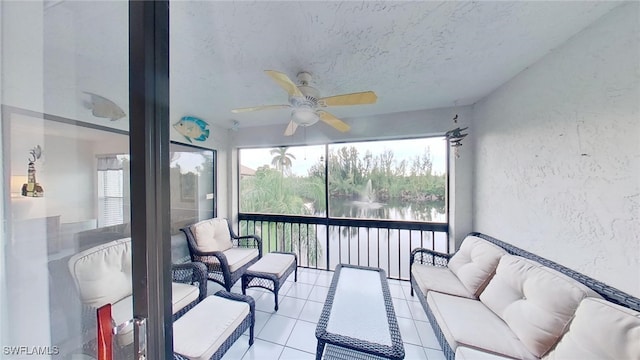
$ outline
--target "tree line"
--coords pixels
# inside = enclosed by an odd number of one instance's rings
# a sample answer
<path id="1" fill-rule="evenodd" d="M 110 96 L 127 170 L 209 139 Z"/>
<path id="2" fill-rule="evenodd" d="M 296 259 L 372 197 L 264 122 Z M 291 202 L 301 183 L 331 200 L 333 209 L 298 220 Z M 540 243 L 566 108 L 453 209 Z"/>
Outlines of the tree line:
<path id="1" fill-rule="evenodd" d="M 446 188 L 446 174 L 433 174 L 432 156 L 428 147 L 419 155 L 409 159 L 397 159 L 392 149 L 388 149 L 375 156 L 368 150 L 362 155 L 355 146 L 344 146 L 329 151 L 328 163 L 321 158 L 311 166 L 305 176 L 293 175 L 290 170 L 296 157 L 285 147 L 274 148 L 270 152 L 273 157 L 270 165 L 265 165 L 257 169 L 255 175 L 241 179 L 241 212 L 257 212 L 311 215 L 326 211 L 325 196 L 325 166 L 328 166 L 328 189 L 330 198 L 359 199 L 367 189 L 369 183 L 376 201 L 390 201 L 431 202 L 444 200 Z"/>
<path id="2" fill-rule="evenodd" d="M 446 184 L 446 174 L 433 174 L 433 165 L 429 147 L 425 148 L 422 154 L 409 159 L 400 159 L 396 158 L 393 150 L 388 149 L 375 156 L 368 150 L 361 156 L 357 148 L 352 146 L 345 146 L 329 152 L 328 175 L 329 196 L 340 198 L 358 198 L 368 188 L 367 183 L 371 181 L 371 188 L 376 199 L 380 201 L 396 200 L 407 201 L 433 201 L 444 200 Z M 324 179 L 324 162 L 320 161 L 309 169 L 309 176 Z"/>

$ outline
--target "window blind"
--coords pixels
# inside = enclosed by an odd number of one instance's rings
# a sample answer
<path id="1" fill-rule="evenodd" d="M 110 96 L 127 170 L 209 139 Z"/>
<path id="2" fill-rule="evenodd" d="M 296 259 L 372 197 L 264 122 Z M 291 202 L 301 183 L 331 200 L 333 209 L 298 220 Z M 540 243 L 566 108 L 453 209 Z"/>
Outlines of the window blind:
<path id="1" fill-rule="evenodd" d="M 120 224 L 124 223 L 124 187 L 122 162 L 114 156 L 102 157 L 98 158 L 98 227 Z"/>

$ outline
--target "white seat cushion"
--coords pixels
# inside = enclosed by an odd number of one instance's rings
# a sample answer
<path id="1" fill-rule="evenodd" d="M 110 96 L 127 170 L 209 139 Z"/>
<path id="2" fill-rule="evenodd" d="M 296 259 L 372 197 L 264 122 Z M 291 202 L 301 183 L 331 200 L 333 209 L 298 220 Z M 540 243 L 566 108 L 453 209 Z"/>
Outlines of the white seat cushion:
<path id="1" fill-rule="evenodd" d="M 462 243 L 460 248 L 453 257 L 449 260 L 448 265 L 449 269 L 457 276 L 462 284 L 476 297 L 480 294 L 494 273 L 500 258 L 507 253 L 504 249 L 485 240 L 475 236 L 467 236 Z"/>
<path id="2" fill-rule="evenodd" d="M 578 307 L 568 332 L 564 334 L 560 341 L 552 351 L 547 354 L 544 359 L 549 360 L 578 359 L 590 360 L 609 359 L 640 359 L 640 312 L 635 311 L 612 303 L 602 299 L 592 298 L 585 298 Z"/>
<path id="3" fill-rule="evenodd" d="M 467 347 L 463 346 L 459 346 L 455 352 L 455 360 L 503 360 L 512 359 L 511 357 L 507 357 L 496 354 Z"/>
<path id="4" fill-rule="evenodd" d="M 283 275 L 286 270 L 294 263 L 295 259 L 293 255 L 288 254 L 272 253 L 268 253 L 262 257 L 259 261 L 250 266 L 246 271 L 258 272 L 272 274 L 279 278 Z"/>
<path id="5" fill-rule="evenodd" d="M 424 295 L 431 291 L 435 291 L 452 295 L 460 296 L 468 298 L 475 298 L 474 294 L 469 291 L 448 267 L 438 267 L 429 265 L 417 264 L 413 264 L 412 269 L 411 268 L 413 278 Z"/>
<path id="6" fill-rule="evenodd" d="M 485 349 L 490 352 L 519 359 L 538 359 L 535 355 L 531 354 L 518 338 L 501 319 L 485 306 L 480 301 L 431 291 L 427 295 L 427 303 L 446 339 L 448 344 L 454 351 L 460 346 Z"/>
<path id="7" fill-rule="evenodd" d="M 199 297 L 199 291 L 198 287 L 192 285 L 180 283 L 172 283 L 172 312 L 174 314 Z M 121 324 L 133 318 L 133 309 L 132 296 L 128 296 L 113 304 L 112 305 L 112 317 L 116 325 Z M 124 346 L 133 343 L 133 326 L 129 325 L 117 334 L 116 338 L 120 346 Z"/>
<path id="8" fill-rule="evenodd" d="M 249 305 L 244 302 L 231 300 L 216 296 L 209 296 L 175 322 L 173 328 L 174 351 L 192 360 L 208 360 L 220 347 L 242 322 L 249 313 Z"/>
<path id="9" fill-rule="evenodd" d="M 190 226 L 190 229 L 194 237 L 197 249 L 202 252 L 223 251 L 229 249 L 233 246 L 227 221 L 222 218 L 215 218 L 204 220 Z"/>
<path id="10" fill-rule="evenodd" d="M 230 271 L 233 272 L 237 270 L 259 256 L 258 249 L 252 248 L 245 248 L 233 247 L 223 252 L 227 259 Z"/>
<path id="11" fill-rule="evenodd" d="M 566 330 L 579 304 L 585 297 L 591 296 L 600 297 L 597 293 L 580 283 L 558 272 L 533 261 L 511 255 L 505 255 L 501 259 L 496 270 L 496 274 L 479 297 L 481 301 L 508 324 L 512 331 L 518 336 L 529 351 L 539 357 L 543 356 L 558 340 Z"/>
<path id="12" fill-rule="evenodd" d="M 172 313 L 174 314 L 188 305 L 199 298 L 199 288 L 195 286 L 187 284 L 181 283 L 172 282 Z"/>

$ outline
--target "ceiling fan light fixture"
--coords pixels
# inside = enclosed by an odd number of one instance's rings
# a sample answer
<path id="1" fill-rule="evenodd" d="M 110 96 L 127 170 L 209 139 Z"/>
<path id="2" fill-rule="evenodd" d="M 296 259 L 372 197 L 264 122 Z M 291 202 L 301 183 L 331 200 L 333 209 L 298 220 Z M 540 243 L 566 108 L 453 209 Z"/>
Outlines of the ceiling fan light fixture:
<path id="1" fill-rule="evenodd" d="M 316 88 L 311 85 L 312 75 L 307 72 L 300 72 L 297 77 L 299 83 L 296 84 L 284 73 L 273 70 L 265 70 L 265 73 L 283 89 L 288 93 L 288 105 L 266 105 L 232 109 L 231 113 L 242 113 L 269 109 L 292 108 L 291 113 L 290 120 L 284 132 L 284 136 L 292 136 L 295 132 L 297 127 L 301 126 L 305 127 L 313 125 L 321 120 L 328 125 L 341 132 L 346 132 L 350 130 L 350 126 L 332 114 L 322 109 L 331 106 L 342 106 L 372 104 L 376 103 L 377 99 L 377 95 L 372 91 L 368 91 L 321 97 L 320 92 Z"/>
<path id="2" fill-rule="evenodd" d="M 315 110 L 311 108 L 305 107 L 299 108 L 293 108 L 291 115 L 291 120 L 299 125 L 304 126 L 309 126 L 314 124 L 319 121 L 319 117 Z"/>

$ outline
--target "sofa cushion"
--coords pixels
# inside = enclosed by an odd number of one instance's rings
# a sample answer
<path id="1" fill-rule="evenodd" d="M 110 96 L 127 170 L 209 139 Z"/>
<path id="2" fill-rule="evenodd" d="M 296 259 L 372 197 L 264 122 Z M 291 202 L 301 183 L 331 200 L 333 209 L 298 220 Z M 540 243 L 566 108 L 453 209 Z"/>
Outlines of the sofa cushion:
<path id="1" fill-rule="evenodd" d="M 290 268 L 295 261 L 295 256 L 291 254 L 272 253 L 268 253 L 263 256 L 260 260 L 249 267 L 247 271 L 272 274 L 279 278 Z"/>
<path id="2" fill-rule="evenodd" d="M 186 284 L 173 282 L 172 285 L 172 312 L 174 314 L 192 302 L 198 299 L 199 291 L 198 287 Z M 116 325 L 121 324 L 133 318 L 133 307 L 132 296 L 128 296 L 113 304 L 112 305 L 112 317 Z M 133 325 L 130 324 L 122 330 L 116 335 L 116 340 L 120 346 L 125 346 L 133 342 Z"/>
<path id="3" fill-rule="evenodd" d="M 250 312 L 249 305 L 244 302 L 231 300 L 217 296 L 209 296 L 175 322 L 173 328 L 174 351 L 192 360 L 208 360 L 230 336 Z"/>
<path id="4" fill-rule="evenodd" d="M 174 314 L 185 307 L 198 299 L 199 295 L 199 288 L 195 286 L 188 284 L 172 282 L 172 313 Z"/>
<path id="5" fill-rule="evenodd" d="M 108 303 L 114 304 L 132 294 L 131 242 L 131 238 L 123 238 L 83 251 L 72 256 L 68 263 L 69 269 L 83 304 L 97 308 Z"/>
<path id="6" fill-rule="evenodd" d="M 460 296 L 468 298 L 475 298 L 474 294 L 469 291 L 448 267 L 439 267 L 421 264 L 413 264 L 411 269 L 413 278 L 420 289 L 425 296 L 430 291 L 435 291 L 452 295 Z"/>
<path id="7" fill-rule="evenodd" d="M 258 249 L 252 248 L 241 248 L 235 247 L 227 250 L 223 252 L 227 259 L 230 271 L 233 272 L 245 265 L 252 260 L 258 258 L 259 254 Z"/>
<path id="8" fill-rule="evenodd" d="M 430 291 L 427 295 L 427 303 L 447 341 L 449 345 L 454 351 L 460 346 L 485 349 L 490 352 L 519 359 L 538 359 L 535 355 L 531 354 L 509 327 L 501 319 L 478 300 L 471 299 Z"/>
<path id="9" fill-rule="evenodd" d="M 505 250 L 487 241 L 475 236 L 467 236 L 462 243 L 460 248 L 453 257 L 449 260 L 448 265 L 449 269 L 459 278 L 461 283 L 476 297 L 480 294 L 494 273 L 500 258 L 507 253 Z"/>
<path id="10" fill-rule="evenodd" d="M 214 218 L 210 219 L 204 220 L 190 226 L 190 229 L 194 237 L 197 249 L 202 252 L 223 251 L 232 248 L 233 244 L 232 243 L 227 221 L 222 218 Z"/>
<path id="11" fill-rule="evenodd" d="M 544 359 L 548 360 L 575 359 L 640 359 L 640 313 L 604 300 L 595 298 L 585 298 L 579 305 L 569 329 L 556 346 Z"/>
<path id="12" fill-rule="evenodd" d="M 513 358 L 507 357 L 497 354 L 484 351 L 463 346 L 458 346 L 455 352 L 455 360 L 508 360 Z"/>
<path id="13" fill-rule="evenodd" d="M 529 351 L 539 357 L 545 354 L 557 341 L 566 330 L 569 322 L 582 299 L 589 296 L 600 297 L 597 293 L 580 283 L 552 269 L 545 267 L 538 263 L 521 257 L 510 255 L 505 255 L 500 260 L 496 273 L 480 296 L 480 300 L 497 315 L 505 321 L 514 333 L 518 336 Z"/>

